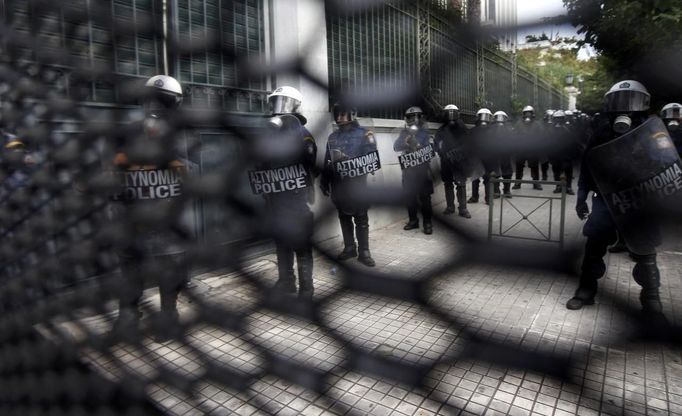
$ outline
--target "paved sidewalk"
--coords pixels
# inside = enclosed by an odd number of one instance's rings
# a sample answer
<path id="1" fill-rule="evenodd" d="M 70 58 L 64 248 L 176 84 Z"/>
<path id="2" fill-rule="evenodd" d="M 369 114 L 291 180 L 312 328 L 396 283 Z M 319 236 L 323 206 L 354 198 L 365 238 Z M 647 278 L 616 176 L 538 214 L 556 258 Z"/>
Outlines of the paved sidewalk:
<path id="1" fill-rule="evenodd" d="M 427 389 L 418 390 L 344 369 L 345 348 L 316 325 L 260 309 L 250 312 L 245 333 L 230 333 L 206 324 L 194 326 L 188 337 L 189 346 L 173 342 L 161 345 L 146 338 L 143 349 L 119 345 L 110 357 L 84 350 L 85 360 L 105 375 L 118 380 L 124 369 L 149 380 L 147 392 L 167 414 L 187 415 L 202 414 L 263 414 L 263 408 L 286 415 L 340 414 L 349 405 L 359 414 L 384 415 L 418 415 L 451 414 L 433 398 L 447 399 L 448 403 L 463 410 L 461 414 L 511 415 L 682 415 L 682 348 L 638 342 L 629 335 L 632 328 L 616 307 L 615 298 L 637 309 L 639 288 L 630 277 L 633 264 L 625 254 L 610 254 L 608 273 L 600 282 L 600 293 L 594 306 L 571 312 L 563 306 L 575 289 L 575 277 L 531 270 L 475 265 L 464 266 L 437 278 L 430 290 L 430 302 L 463 322 L 466 328 L 481 337 L 531 349 L 540 348 L 572 357 L 571 383 L 521 369 L 500 368 L 481 361 L 461 361 L 436 367 L 428 374 Z M 406 362 L 428 364 L 462 342 L 461 329 L 453 328 L 416 304 L 348 292 L 323 305 L 323 321 L 363 351 L 373 351 Z M 264 360 L 254 343 L 300 364 L 333 374 L 326 398 L 270 375 L 258 379 L 246 395 L 212 383 L 200 382 L 192 393 L 159 381 L 160 369 L 201 378 L 209 366 L 219 364 L 250 375 L 263 369 Z M 461 244 L 436 224 L 433 236 L 426 236 L 419 230 L 404 232 L 401 223 L 371 233 L 371 245 L 378 272 L 397 273 L 408 279 L 422 277 L 447 260 L 442 257 Z M 249 310 L 259 298 L 236 273 L 213 273 L 196 277 L 193 288 L 206 302 L 229 306 L 232 310 Z M 666 315 L 673 323 L 682 323 L 682 240 L 669 240 L 661 250 L 662 296 Z M 317 256 L 315 264 L 316 299 L 322 298 L 338 289 L 341 273 L 333 263 Z M 447 217 L 484 238 L 487 232 L 489 207 L 481 203 L 469 206 L 474 218 Z M 275 256 L 266 256 L 252 261 L 249 270 L 274 284 L 276 277 Z M 574 199 L 569 196 L 566 227 L 566 243 L 580 243 L 580 222 L 574 217 Z M 96 333 L 106 331 L 111 317 L 98 316 L 81 321 Z M 197 313 L 196 305 L 182 298 L 181 315 L 187 320 Z M 519 208 L 532 210 L 537 202 L 514 199 Z M 515 232 L 530 236 L 535 230 L 524 222 Z M 339 237 L 322 244 L 331 249 L 341 249 Z M 147 301 L 158 303 L 156 291 L 149 290 Z M 523 190 L 523 194 L 538 195 L 537 191 Z M 433 209 L 439 213 L 444 207 L 438 206 Z"/>

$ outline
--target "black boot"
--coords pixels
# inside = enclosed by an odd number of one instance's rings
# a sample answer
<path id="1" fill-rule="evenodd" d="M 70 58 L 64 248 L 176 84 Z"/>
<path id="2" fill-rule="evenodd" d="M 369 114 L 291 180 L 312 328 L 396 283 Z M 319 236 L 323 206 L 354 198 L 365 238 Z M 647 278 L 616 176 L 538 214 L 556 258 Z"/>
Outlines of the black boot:
<path id="1" fill-rule="evenodd" d="M 352 216 L 340 214 L 339 217 L 343 240 L 344 242 L 344 248 L 342 252 L 337 256 L 337 260 L 342 261 L 352 258 L 355 258 L 357 255 L 357 249 L 355 244 L 354 227 Z"/>
<path id="2" fill-rule="evenodd" d="M 478 203 L 479 201 L 479 190 L 480 180 L 477 179 L 472 181 L 472 194 L 468 201 L 466 202 L 471 203 Z"/>
<path id="3" fill-rule="evenodd" d="M 465 186 L 457 186 L 457 200 L 458 204 L 459 216 L 466 218 L 471 218 L 471 214 L 469 212 L 467 208 L 466 190 Z"/>
<path id="4" fill-rule="evenodd" d="M 308 300 L 312 299 L 314 291 L 313 276 L 313 264 L 312 249 L 304 249 L 304 252 L 298 252 L 297 255 L 299 287 L 299 297 Z"/>
<path id="5" fill-rule="evenodd" d="M 543 188 L 541 184 L 537 183 L 533 184 L 533 189 L 536 190 L 543 190 Z"/>
<path id="6" fill-rule="evenodd" d="M 114 323 L 111 332 L 111 336 L 118 340 L 123 340 L 132 343 L 140 341 L 141 336 L 139 328 L 139 324 L 142 314 L 136 307 L 127 306 L 119 309 L 119 313 L 117 319 Z"/>
<path id="7" fill-rule="evenodd" d="M 640 294 L 640 300 L 644 314 L 662 314 L 662 306 L 659 293 L 660 281 L 660 274 L 656 262 L 656 254 L 645 256 L 632 255 L 637 263 L 634 268 L 632 273 L 635 280 L 642 288 Z"/>
<path id="8" fill-rule="evenodd" d="M 512 198 L 511 187 L 511 182 L 505 182 L 503 185 L 503 196 L 506 198 Z M 504 179 L 509 180 L 512 178 L 510 177 L 504 177 Z"/>
<path id="9" fill-rule="evenodd" d="M 433 230 L 432 225 L 432 216 L 431 195 L 423 195 L 420 199 L 422 217 L 423 221 L 423 227 L 424 233 L 428 235 L 432 234 Z"/>
<path id="10" fill-rule="evenodd" d="M 155 342 L 159 343 L 167 342 L 172 339 L 176 339 L 182 336 L 177 307 L 177 302 L 180 291 L 184 284 L 180 284 L 169 288 L 163 288 L 160 295 L 161 308 L 161 312 L 158 317 L 156 328 Z"/>
<path id="11" fill-rule="evenodd" d="M 521 184 L 520 182 L 516 182 L 513 186 L 512 189 L 516 190 L 521 189 Z M 519 181 L 523 179 L 521 176 L 520 178 L 517 174 L 516 179 L 517 180 Z"/>
<path id="12" fill-rule="evenodd" d="M 566 305 L 567 309 L 574 310 L 580 309 L 586 305 L 593 305 L 595 296 L 596 296 L 598 284 L 597 283 L 597 279 L 593 277 L 583 275 L 580 280 L 580 284 L 574 295 L 574 297 L 569 300 Z"/>
<path id="13" fill-rule="evenodd" d="M 454 213 L 455 211 L 455 192 L 453 187 L 451 186 L 445 186 L 445 192 L 446 208 L 443 212 L 444 215 L 449 215 Z"/>
<path id="14" fill-rule="evenodd" d="M 359 252 L 358 261 L 368 267 L 374 267 L 376 264 L 371 255 L 369 248 L 369 226 L 367 213 L 363 215 L 356 216 L 356 231 L 358 242 Z"/>
<path id="15" fill-rule="evenodd" d="M 296 293 L 296 286 L 294 270 L 294 250 L 279 243 L 277 245 L 277 257 L 278 279 L 275 285 L 275 288 L 279 293 L 292 294 Z"/>
<path id="16" fill-rule="evenodd" d="M 407 230 L 411 230 L 419 228 L 419 220 L 417 219 L 410 219 L 403 229 L 407 231 Z"/>

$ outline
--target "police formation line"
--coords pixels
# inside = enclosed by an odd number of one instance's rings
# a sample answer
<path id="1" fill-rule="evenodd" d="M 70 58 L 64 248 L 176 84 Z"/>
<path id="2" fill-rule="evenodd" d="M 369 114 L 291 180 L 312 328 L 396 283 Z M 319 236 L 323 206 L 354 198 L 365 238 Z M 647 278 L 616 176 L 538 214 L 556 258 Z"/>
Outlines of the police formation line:
<path id="1" fill-rule="evenodd" d="M 573 166 L 581 161 L 576 210 L 580 219 L 587 219 L 583 232 L 587 239 L 579 287 L 566 306 L 572 310 L 594 303 L 598 280 L 606 271 L 603 256 L 609 246 L 627 248 L 637 263 L 632 274 L 642 289 L 640 298 L 645 312 L 661 313 L 658 289 L 661 281 L 656 263 L 656 225 L 652 223 L 643 228 L 651 235 L 642 236 L 642 227 L 633 230 L 630 224 L 652 193 L 670 195 L 679 192 L 682 182 L 678 151 L 680 104 L 669 104 L 660 112 L 660 119 L 649 116 L 650 95 L 644 86 L 635 81 L 622 81 L 605 94 L 604 113 L 591 116 L 577 112 L 547 110 L 542 121 L 536 120 L 534 107 L 526 106 L 515 124 L 504 111 L 478 110 L 473 129 L 464 123 L 457 106 L 451 104 L 442 108 L 441 126 L 432 137 L 423 110 L 411 106 L 405 113 L 405 125 L 393 142 L 400 163 L 408 217 L 404 230 L 419 229 L 420 221 L 425 235 L 433 233 L 431 196 L 435 190 L 431 161 L 438 156 L 446 203 L 443 215 L 458 213 L 461 217 L 472 218 L 466 204 L 478 203 L 480 182 L 485 185 L 484 203 L 494 198 L 513 198 L 512 189 L 520 189 L 526 166 L 530 169 L 532 189 L 541 190 L 551 165 L 554 182 L 564 181 L 567 193 L 573 195 Z M 310 208 L 314 179 L 320 175 L 320 189 L 336 205 L 344 246 L 337 258 L 341 262 L 355 257 L 368 268 L 376 266 L 369 249 L 369 204 L 360 196 L 367 195 L 367 179 L 382 168 L 374 132 L 359 125 L 355 108 L 341 101 L 332 107 L 336 129 L 328 138 L 322 167 L 316 166 L 317 145 L 300 110 L 304 98 L 297 89 L 282 85 L 268 97 L 270 107 L 268 135 L 294 146 L 285 154 L 262 158 L 248 175 L 253 193 L 264 197 L 273 221 L 264 225 L 276 243 L 278 278 L 275 288 L 278 293 L 296 294 L 307 300 L 313 297 L 313 214 Z M 105 171 L 113 174 L 117 190 L 112 196 L 112 218 L 129 221 L 137 238 L 118 250 L 122 273 L 119 317 L 113 331 L 135 332 L 140 317 L 138 306 L 143 291 L 142 261 L 153 261 L 169 275 L 160 277 L 161 311 L 170 322 L 177 322 L 176 299 L 188 280 L 185 241 L 163 223 L 138 223 L 131 210 L 144 206 L 154 212 L 164 212 L 181 195 L 185 176 L 194 168 L 191 162 L 174 154 L 163 160 L 131 160 L 127 148 L 120 148 Z M 145 85 L 145 134 L 152 140 L 164 133 L 158 123 L 170 118 L 183 101 L 182 86 L 172 77 L 160 75 L 150 78 Z M 5 169 L 10 173 L 3 189 L 26 186 L 35 163 L 21 140 L 5 132 Z M 625 162 L 612 155 L 628 154 L 618 146 L 649 149 L 647 172 L 657 172 L 654 176 L 634 178 L 625 185 L 613 185 L 614 170 Z M 504 178 L 502 189 L 489 186 L 492 177 Z M 591 215 L 586 199 L 593 193 Z M 467 200 L 467 181 L 471 179 L 472 190 Z M 78 189 L 88 193 L 87 182 Z M 553 192 L 563 192 L 559 184 Z"/>

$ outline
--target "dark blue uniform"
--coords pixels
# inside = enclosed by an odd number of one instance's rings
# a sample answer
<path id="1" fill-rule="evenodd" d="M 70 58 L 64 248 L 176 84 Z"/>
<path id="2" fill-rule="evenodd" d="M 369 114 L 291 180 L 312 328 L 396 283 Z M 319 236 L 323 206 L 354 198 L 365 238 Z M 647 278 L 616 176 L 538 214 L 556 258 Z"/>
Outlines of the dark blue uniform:
<path id="1" fill-rule="evenodd" d="M 342 126 L 329 136 L 325 157 L 325 161 L 321 184 L 322 189 L 325 194 L 330 193 L 333 202 L 337 208 L 344 242 L 344 250 L 339 256 L 340 261 L 356 256 L 359 248 L 359 260 L 370 267 L 374 265 L 369 249 L 369 226 L 368 213 L 369 205 L 362 199 L 367 192 L 367 175 L 354 177 L 342 178 L 334 173 L 334 162 L 351 159 L 366 155 L 377 150 L 376 140 L 372 132 L 362 127 L 356 121 Z M 355 240 L 357 235 L 357 247 Z"/>
<path id="2" fill-rule="evenodd" d="M 299 292 L 300 297 L 313 297 L 313 253 L 311 240 L 314 222 L 313 214 L 308 204 L 314 202 L 314 191 L 312 179 L 315 175 L 315 163 L 317 152 L 317 146 L 311 133 L 304 127 L 306 120 L 303 116 L 295 115 L 302 124 L 293 132 L 282 132 L 282 140 L 292 140 L 291 146 L 299 150 L 293 154 L 289 160 L 278 160 L 271 163 L 265 162 L 260 166 L 264 168 L 273 168 L 291 165 L 302 164 L 307 172 L 307 177 L 311 179 L 307 187 L 283 192 L 266 194 L 266 203 L 271 221 L 266 225 L 276 244 L 278 275 L 277 288 L 288 293 L 296 293 L 296 276 L 294 270 L 294 259 L 296 259 L 298 272 Z"/>
<path id="3" fill-rule="evenodd" d="M 526 122 L 521 121 L 515 127 L 516 138 L 524 149 L 533 149 L 536 142 L 541 139 L 542 129 L 538 123 L 534 121 Z M 523 180 L 524 172 L 526 161 L 531 172 L 531 178 L 536 181 L 540 179 L 539 164 L 539 155 L 531 151 L 525 151 L 520 154 L 516 154 L 515 169 L 515 175 L 517 180 Z M 541 189 L 541 185 L 535 184 L 534 189 Z M 513 188 L 520 189 L 520 184 L 516 183 Z"/>
<path id="4" fill-rule="evenodd" d="M 459 207 L 459 213 L 463 216 L 468 216 L 466 193 L 466 182 L 468 174 L 465 162 L 471 155 L 468 140 L 468 130 L 465 124 L 460 120 L 447 123 L 440 127 L 435 136 L 434 143 L 440 159 L 441 169 L 441 176 L 444 186 L 446 202 L 446 209 L 444 213 L 453 213 L 455 208 L 455 186 L 456 184 L 457 200 Z"/>
<path id="5" fill-rule="evenodd" d="M 490 179 L 492 174 L 499 176 L 501 172 L 500 169 L 500 159 L 497 150 L 496 142 L 498 133 L 492 125 L 486 124 L 478 124 L 473 130 L 472 135 L 476 153 L 483 163 L 484 173 L 482 177 L 484 186 L 484 198 L 486 203 L 490 203 L 490 198 L 499 196 L 499 188 L 493 190 L 495 195 L 488 195 Z M 481 178 L 476 178 L 472 180 L 472 195 L 469 202 L 476 203 L 479 199 L 479 190 L 481 182 Z"/>
<path id="6" fill-rule="evenodd" d="M 432 224 L 432 215 L 431 196 L 434 191 L 432 173 L 430 167 L 430 163 L 425 163 L 418 166 L 402 170 L 402 177 L 403 187 L 408 193 L 409 202 L 408 205 L 409 225 L 419 224 L 418 213 L 421 207 L 423 222 L 425 231 L 430 231 Z M 431 139 L 428 130 L 422 126 L 415 133 L 408 129 L 404 129 L 394 143 L 394 151 L 405 154 L 414 152 L 431 144 Z"/>
<path id="7" fill-rule="evenodd" d="M 578 192 L 576 209 L 579 215 L 587 211 L 586 200 L 590 191 L 594 192 L 592 199 L 592 210 L 583 229 L 583 233 L 587 238 L 584 257 L 581 268 L 580 284 L 574 296 L 567 304 L 568 309 L 578 309 L 585 305 L 593 304 L 597 288 L 597 281 L 606 273 L 606 265 L 603 259 L 608 247 L 616 241 L 617 235 L 616 226 L 591 174 L 589 165 L 584 156 L 578 183 Z M 631 253 L 631 257 L 637 262 L 632 272 L 635 281 L 641 286 L 640 300 L 645 310 L 660 312 L 661 307 L 659 295 L 660 277 L 656 262 L 656 254 L 638 255 Z M 615 139 L 620 136 L 612 130 L 612 121 L 605 118 L 598 122 L 591 140 L 588 144 L 585 155 L 594 147 Z M 644 115 L 633 119 L 633 129 L 645 121 Z M 658 230 L 651 230 L 656 234 Z"/>

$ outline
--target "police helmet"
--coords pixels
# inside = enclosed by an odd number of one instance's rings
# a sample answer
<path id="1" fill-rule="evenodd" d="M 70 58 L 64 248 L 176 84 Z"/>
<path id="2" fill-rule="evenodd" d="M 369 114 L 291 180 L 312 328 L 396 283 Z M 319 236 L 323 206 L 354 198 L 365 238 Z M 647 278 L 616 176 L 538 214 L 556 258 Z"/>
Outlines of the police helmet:
<path id="1" fill-rule="evenodd" d="M 562 110 L 558 110 L 553 113 L 552 118 L 553 122 L 558 125 L 560 124 L 564 124 L 566 120 L 566 114 L 567 113 Z"/>
<path id="2" fill-rule="evenodd" d="M 528 105 L 529 106 L 524 107 L 522 111 L 522 114 L 524 119 L 529 118 L 531 119 L 535 117 L 535 110 L 532 106 Z"/>
<path id="3" fill-rule="evenodd" d="M 273 93 L 268 96 L 268 101 L 270 105 L 270 110 L 273 115 L 292 114 L 298 113 L 303 100 L 302 94 L 295 88 L 288 86 L 283 86 L 277 88 Z"/>
<path id="4" fill-rule="evenodd" d="M 650 107 L 650 103 L 651 95 L 642 83 L 631 80 L 626 80 L 616 83 L 605 95 L 605 112 L 616 113 L 621 113 L 640 112 L 647 111 Z"/>
<path id="5" fill-rule="evenodd" d="M 444 119 L 448 121 L 455 121 L 459 119 L 459 109 L 456 105 L 452 104 L 448 104 L 443 108 Z"/>
<path id="6" fill-rule="evenodd" d="M 482 108 L 477 112 L 476 116 L 477 122 L 483 122 L 487 123 L 492 122 L 493 118 L 493 114 L 490 110 L 486 108 Z"/>
<path id="7" fill-rule="evenodd" d="M 349 124 L 357 120 L 357 110 L 353 107 L 341 102 L 338 102 L 333 105 L 333 113 L 334 119 L 337 125 L 344 125 Z M 345 115 L 345 120 L 340 120 L 340 116 Z"/>
<path id="8" fill-rule="evenodd" d="M 423 115 L 423 110 L 419 107 L 415 106 L 407 109 L 405 113 L 405 121 L 408 126 L 412 126 L 418 124 L 422 121 Z"/>
<path id="9" fill-rule="evenodd" d="M 669 103 L 663 107 L 660 113 L 660 117 L 665 120 L 678 120 L 682 119 L 682 104 L 676 103 Z"/>
<path id="10" fill-rule="evenodd" d="M 172 110 L 179 107 L 183 100 L 183 92 L 180 83 L 173 77 L 165 75 L 157 75 L 148 79 L 145 84 L 146 93 L 144 103 L 145 108 L 151 111 L 160 110 Z"/>
<path id="11" fill-rule="evenodd" d="M 555 111 L 556 110 L 551 109 L 547 109 L 549 110 L 546 110 L 544 118 L 545 121 L 550 122 L 552 121 L 552 117 Z"/>
<path id="12" fill-rule="evenodd" d="M 500 123 L 505 123 L 507 120 L 508 122 L 509 117 L 507 113 L 503 111 L 498 111 L 494 113 L 493 117 L 495 122 Z"/>

